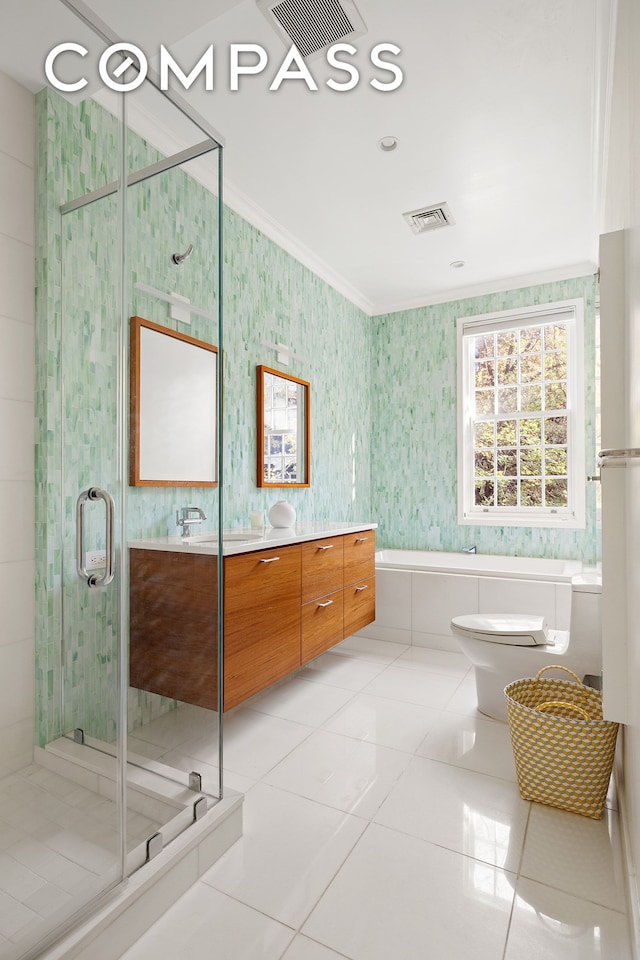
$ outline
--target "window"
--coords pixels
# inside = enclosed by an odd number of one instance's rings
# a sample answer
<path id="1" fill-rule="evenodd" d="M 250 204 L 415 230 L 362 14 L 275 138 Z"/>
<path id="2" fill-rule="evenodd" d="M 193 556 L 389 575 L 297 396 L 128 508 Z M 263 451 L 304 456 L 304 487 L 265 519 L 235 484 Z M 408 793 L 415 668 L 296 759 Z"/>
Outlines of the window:
<path id="1" fill-rule="evenodd" d="M 519 310 L 458 319 L 459 418 L 458 439 L 459 494 L 459 523 L 472 524 L 585 527 L 585 474 L 583 352 L 583 300 L 574 300 Z"/>

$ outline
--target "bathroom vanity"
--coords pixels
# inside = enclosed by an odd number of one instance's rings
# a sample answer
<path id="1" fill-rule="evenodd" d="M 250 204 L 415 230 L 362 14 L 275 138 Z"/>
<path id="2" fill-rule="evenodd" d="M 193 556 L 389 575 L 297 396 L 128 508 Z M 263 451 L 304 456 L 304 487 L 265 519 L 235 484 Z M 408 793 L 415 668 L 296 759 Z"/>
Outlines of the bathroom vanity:
<path id="1" fill-rule="evenodd" d="M 288 530 L 268 529 L 264 534 L 236 531 L 223 535 L 224 605 L 224 710 L 229 710 L 375 620 L 375 524 L 301 523 Z M 216 710 L 218 682 L 217 633 L 218 615 L 218 549 L 215 533 L 187 539 L 170 537 L 130 542 L 130 686 Z"/>

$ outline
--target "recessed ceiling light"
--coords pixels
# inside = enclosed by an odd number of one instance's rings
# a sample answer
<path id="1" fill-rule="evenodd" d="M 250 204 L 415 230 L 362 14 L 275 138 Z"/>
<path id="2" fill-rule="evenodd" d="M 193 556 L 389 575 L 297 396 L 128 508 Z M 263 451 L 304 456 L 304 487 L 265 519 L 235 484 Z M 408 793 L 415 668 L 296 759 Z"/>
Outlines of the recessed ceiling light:
<path id="1" fill-rule="evenodd" d="M 465 265 L 465 261 L 459 260 L 450 263 L 451 267 L 456 269 L 463 268 Z"/>
<path id="2" fill-rule="evenodd" d="M 390 152 L 394 151 L 397 147 L 399 142 L 397 138 L 393 136 L 385 136 L 378 141 L 378 147 L 381 151 L 386 152 Z"/>

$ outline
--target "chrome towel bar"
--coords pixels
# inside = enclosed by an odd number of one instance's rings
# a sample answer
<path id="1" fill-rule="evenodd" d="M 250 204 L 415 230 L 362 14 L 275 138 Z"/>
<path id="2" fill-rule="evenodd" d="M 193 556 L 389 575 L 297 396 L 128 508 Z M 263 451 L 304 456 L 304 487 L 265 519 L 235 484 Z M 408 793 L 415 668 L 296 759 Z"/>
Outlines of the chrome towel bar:
<path id="1" fill-rule="evenodd" d="M 601 468 L 605 466 L 609 466 L 615 463 L 618 464 L 622 461 L 633 459 L 640 459 L 640 448 L 622 448 L 618 449 L 604 449 L 599 452 L 597 456 L 597 465 Z"/>

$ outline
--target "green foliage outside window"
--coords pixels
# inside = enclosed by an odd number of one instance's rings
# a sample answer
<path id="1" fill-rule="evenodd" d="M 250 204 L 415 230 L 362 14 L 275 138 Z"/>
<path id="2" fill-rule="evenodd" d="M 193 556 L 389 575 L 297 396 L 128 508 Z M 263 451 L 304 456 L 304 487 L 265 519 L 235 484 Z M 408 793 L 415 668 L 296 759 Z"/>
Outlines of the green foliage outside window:
<path id="1" fill-rule="evenodd" d="M 475 409 L 473 415 L 475 505 L 479 507 L 567 507 L 568 501 L 567 333 L 565 323 L 552 323 L 477 335 L 473 337 Z"/>

